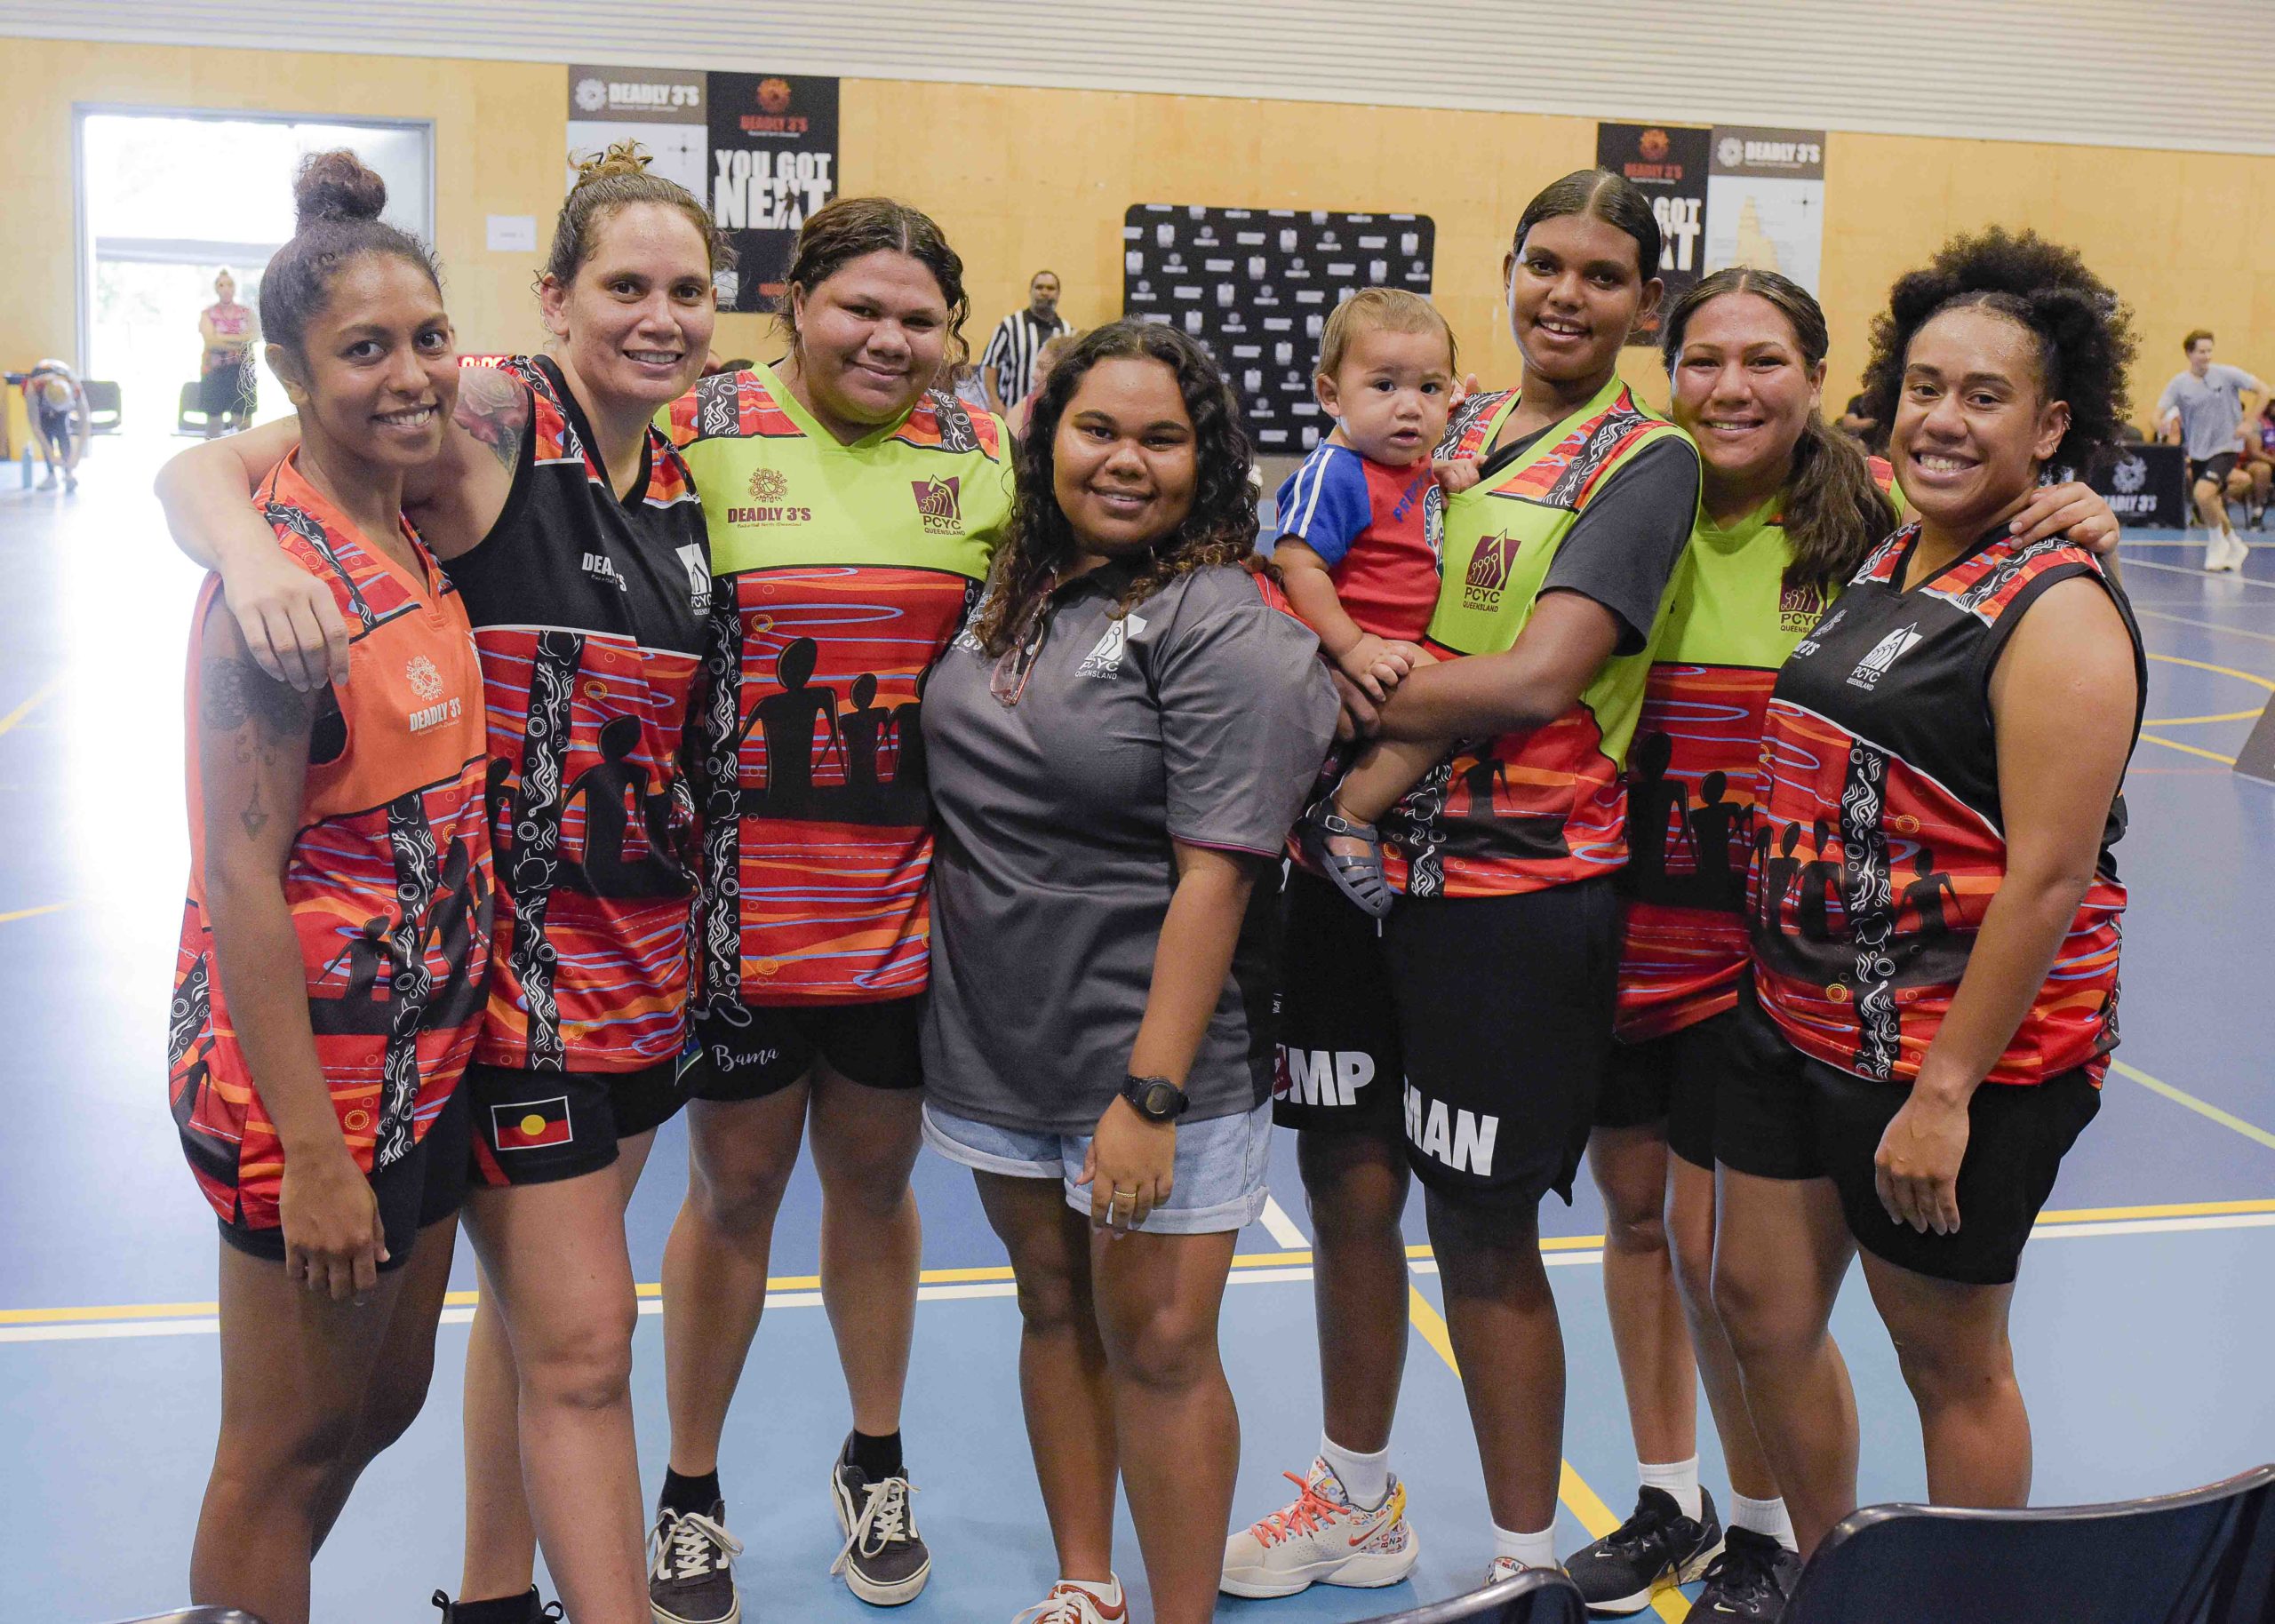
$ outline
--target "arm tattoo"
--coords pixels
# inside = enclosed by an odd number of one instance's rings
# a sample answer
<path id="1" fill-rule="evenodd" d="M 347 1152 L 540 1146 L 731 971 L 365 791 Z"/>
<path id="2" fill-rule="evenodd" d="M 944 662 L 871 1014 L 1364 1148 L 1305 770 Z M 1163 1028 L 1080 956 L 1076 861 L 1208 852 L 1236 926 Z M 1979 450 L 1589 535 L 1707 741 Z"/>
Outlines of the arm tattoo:
<path id="1" fill-rule="evenodd" d="M 524 386 L 489 367 L 472 367 L 463 370 L 455 421 L 491 452 L 509 473 L 516 466 L 531 415 L 531 393 Z"/>
<path id="2" fill-rule="evenodd" d="M 235 745 L 237 761 L 248 768 L 251 789 L 239 819 L 248 839 L 259 835 L 272 816 L 263 802 L 263 778 L 276 765 L 278 746 L 292 740 L 304 740 L 311 723 L 308 700 L 287 685 L 272 681 L 247 660 L 215 657 L 204 662 L 201 689 L 200 723 L 212 736 L 238 735 Z M 259 724 L 247 731 L 248 721 Z"/>

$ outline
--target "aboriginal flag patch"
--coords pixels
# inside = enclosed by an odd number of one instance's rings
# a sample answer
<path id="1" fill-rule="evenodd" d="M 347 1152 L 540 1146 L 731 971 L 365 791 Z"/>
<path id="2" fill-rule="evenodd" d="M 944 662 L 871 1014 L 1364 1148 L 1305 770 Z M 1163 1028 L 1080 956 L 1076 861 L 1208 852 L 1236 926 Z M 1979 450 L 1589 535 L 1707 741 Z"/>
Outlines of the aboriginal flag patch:
<path id="1" fill-rule="evenodd" d="M 556 1096 L 534 1102 L 491 1105 L 492 1138 L 499 1152 L 571 1143 L 572 1135 L 569 1102 L 566 1096 Z"/>

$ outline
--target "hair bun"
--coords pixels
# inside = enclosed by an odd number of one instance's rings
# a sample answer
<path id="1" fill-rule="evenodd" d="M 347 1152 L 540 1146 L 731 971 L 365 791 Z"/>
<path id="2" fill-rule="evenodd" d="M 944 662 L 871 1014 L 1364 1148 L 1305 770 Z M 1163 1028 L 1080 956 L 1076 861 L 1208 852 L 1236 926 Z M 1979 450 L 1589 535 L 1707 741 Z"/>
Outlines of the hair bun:
<path id="1" fill-rule="evenodd" d="M 351 150 L 339 149 L 309 155 L 303 159 L 295 176 L 296 230 L 303 230 L 320 221 L 339 219 L 377 219 L 388 197 L 385 182 Z"/>
<path id="2" fill-rule="evenodd" d="M 651 156 L 636 142 L 627 140 L 609 145 L 605 149 L 579 163 L 575 186 L 581 187 L 588 182 L 620 176 L 641 176 L 648 172 Z"/>

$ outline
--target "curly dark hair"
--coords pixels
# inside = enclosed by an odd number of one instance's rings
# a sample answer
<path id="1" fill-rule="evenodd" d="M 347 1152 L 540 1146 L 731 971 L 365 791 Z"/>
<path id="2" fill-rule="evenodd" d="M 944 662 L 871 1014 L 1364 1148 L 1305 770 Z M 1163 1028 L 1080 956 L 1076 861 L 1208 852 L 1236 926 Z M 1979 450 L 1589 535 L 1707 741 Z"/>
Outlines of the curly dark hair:
<path id="1" fill-rule="evenodd" d="M 1927 268 L 1911 273 L 1894 284 L 1888 308 L 1874 321 L 1871 355 L 1864 377 L 1864 416 L 1893 424 L 1910 342 L 1928 319 L 1948 308 L 1978 305 L 2007 316 L 2035 334 L 2043 397 L 2067 403 L 2071 422 L 2048 464 L 2053 467 L 2082 470 L 2093 451 L 2114 438 L 2127 409 L 2127 371 L 2136 350 L 2131 314 L 2111 287 L 2087 268 L 2077 251 L 2024 230 L 2017 235 L 1995 225 L 1978 234 L 1961 234 L 1947 242 Z"/>
<path id="2" fill-rule="evenodd" d="M 1166 324 L 1124 320 L 1093 329 L 1079 338 L 1054 366 L 1031 409 L 1025 432 L 1014 442 L 1016 495 L 1008 533 L 997 551 L 986 595 L 971 630 L 989 655 L 1003 655 L 1028 631 L 1064 568 L 1077 553 L 1075 537 L 1056 498 L 1054 447 L 1060 419 L 1088 371 L 1109 359 L 1152 359 L 1171 369 L 1194 430 L 1198 474 L 1192 507 L 1175 531 L 1157 542 L 1117 605 L 1118 618 L 1178 576 L 1217 564 L 1254 563 L 1258 519 L 1248 482 L 1252 453 L 1233 395 L 1216 362 L 1197 342 Z"/>

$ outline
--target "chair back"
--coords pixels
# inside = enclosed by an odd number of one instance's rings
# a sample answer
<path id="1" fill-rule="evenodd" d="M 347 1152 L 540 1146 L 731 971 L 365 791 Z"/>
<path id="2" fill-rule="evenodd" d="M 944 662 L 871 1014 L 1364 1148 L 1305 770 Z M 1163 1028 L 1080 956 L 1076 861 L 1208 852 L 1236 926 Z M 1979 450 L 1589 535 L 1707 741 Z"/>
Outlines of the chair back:
<path id="1" fill-rule="evenodd" d="M 104 434 L 119 432 L 122 421 L 122 393 L 120 385 L 114 381 L 89 379 L 83 383 L 88 406 L 89 433 Z"/>
<path id="2" fill-rule="evenodd" d="M 1561 1570 L 1529 1569 L 1477 1591 L 1369 1620 L 1364 1624 L 1586 1624 L 1586 1610 L 1577 1588 Z"/>
<path id="3" fill-rule="evenodd" d="M 2200 1489 L 2111 1505 L 1992 1511 L 1902 1505 L 1865 1508 L 1842 1521 L 1812 1556 L 1783 1624 L 1858 1624 L 1864 1620 L 1902 1620 L 1904 1624 L 2263 1624 L 2275 1617 L 2275 1465 Z"/>
<path id="4" fill-rule="evenodd" d="M 235 1609 L 214 1606 L 195 1606 L 143 1619 L 122 1621 L 122 1624 L 263 1624 L 256 1616 Z"/>
<path id="5" fill-rule="evenodd" d="M 202 432 L 210 419 L 203 406 L 203 386 L 201 382 L 192 382 L 181 386 L 178 406 L 177 434 L 188 434 Z"/>

